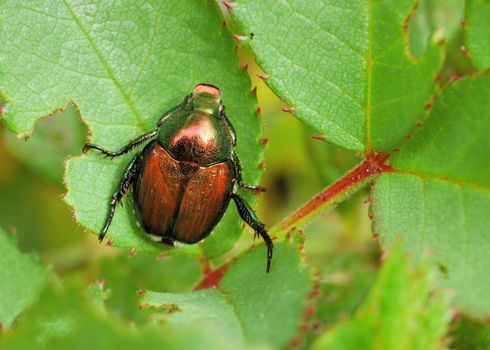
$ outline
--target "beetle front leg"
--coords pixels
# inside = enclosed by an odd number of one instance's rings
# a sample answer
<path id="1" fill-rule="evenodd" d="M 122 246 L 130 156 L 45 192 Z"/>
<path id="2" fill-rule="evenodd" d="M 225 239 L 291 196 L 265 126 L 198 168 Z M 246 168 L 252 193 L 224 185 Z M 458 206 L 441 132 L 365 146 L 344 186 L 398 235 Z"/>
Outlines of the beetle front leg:
<path id="1" fill-rule="evenodd" d="M 129 187 L 133 182 L 138 174 L 140 168 L 141 166 L 142 156 L 143 155 L 139 154 L 135 156 L 127 167 L 125 172 L 116 190 L 113 194 L 110 203 L 109 210 L 104 226 L 102 230 L 99 234 L 99 242 L 102 242 L 105 236 L 112 221 L 114 214 L 116 205 L 121 202 L 124 195 L 127 191 Z"/>
<path id="2" fill-rule="evenodd" d="M 273 253 L 273 243 L 264 226 L 260 221 L 251 207 L 236 193 L 232 193 L 232 197 L 237 207 L 239 213 L 242 219 L 254 230 L 256 234 L 260 235 L 263 239 L 266 245 L 267 249 L 267 264 L 266 271 L 269 272 Z"/>
<path id="3" fill-rule="evenodd" d="M 265 187 L 246 184 L 242 182 L 242 169 L 241 164 L 238 157 L 234 154 L 233 153 L 232 160 L 232 161 L 235 167 L 236 175 L 236 179 L 238 186 L 244 189 L 259 192 L 264 192 L 266 191 Z"/>
<path id="4" fill-rule="evenodd" d="M 85 144 L 84 148 L 83 148 L 82 152 L 85 153 L 90 149 L 94 149 L 97 150 L 103 154 L 108 157 L 113 158 L 123 155 L 130 152 L 135 148 L 152 139 L 158 134 L 158 130 L 154 130 L 150 132 L 142 135 L 141 135 L 119 150 L 114 152 L 109 150 L 105 149 L 98 145 L 89 143 Z"/>

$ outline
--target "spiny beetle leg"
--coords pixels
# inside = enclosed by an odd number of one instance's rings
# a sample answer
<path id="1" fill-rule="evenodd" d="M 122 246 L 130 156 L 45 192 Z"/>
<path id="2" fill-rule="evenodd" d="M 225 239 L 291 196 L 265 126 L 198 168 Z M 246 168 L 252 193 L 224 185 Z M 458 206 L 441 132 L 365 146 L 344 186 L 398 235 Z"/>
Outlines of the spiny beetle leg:
<path id="1" fill-rule="evenodd" d="M 238 182 L 238 184 L 241 188 L 258 192 L 265 192 L 266 190 L 267 189 L 261 186 L 257 186 L 241 183 L 243 182 Z"/>
<path id="2" fill-rule="evenodd" d="M 255 232 L 255 234 L 258 234 L 262 237 L 267 248 L 267 266 L 266 271 L 269 272 L 272 259 L 273 251 L 273 243 L 264 226 L 259 220 L 252 208 L 236 193 L 232 193 L 232 197 L 237 207 L 239 213 L 241 217 Z"/>
<path id="3" fill-rule="evenodd" d="M 82 151 L 85 153 L 90 149 L 94 149 L 98 151 L 107 157 L 114 158 L 126 154 L 130 152 L 137 147 L 154 138 L 157 134 L 159 130 L 154 130 L 150 132 L 142 135 L 141 135 L 119 150 L 117 151 L 111 151 L 104 148 L 98 145 L 89 143 L 85 144 L 85 145 Z"/>
<path id="4" fill-rule="evenodd" d="M 238 186 L 244 189 L 259 192 L 265 192 L 266 190 L 264 187 L 251 185 L 243 183 L 242 178 L 242 169 L 240 161 L 236 154 L 233 154 L 232 159 L 232 161 L 235 167 L 236 177 L 237 182 Z"/>
<path id="5" fill-rule="evenodd" d="M 117 203 L 120 203 L 122 198 L 127 191 L 129 187 L 133 182 L 138 174 L 143 159 L 141 154 L 137 154 L 130 163 L 127 167 L 125 172 L 116 190 L 113 194 L 110 202 L 109 211 L 103 228 L 99 235 L 99 240 L 101 243 L 105 236 L 112 221 Z"/>

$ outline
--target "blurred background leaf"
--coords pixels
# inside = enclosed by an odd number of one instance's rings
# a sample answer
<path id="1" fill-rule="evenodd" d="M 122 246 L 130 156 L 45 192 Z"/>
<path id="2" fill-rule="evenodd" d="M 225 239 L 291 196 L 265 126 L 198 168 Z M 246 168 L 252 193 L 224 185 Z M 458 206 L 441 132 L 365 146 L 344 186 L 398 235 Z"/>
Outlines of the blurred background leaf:
<path id="1" fill-rule="evenodd" d="M 10 328 L 16 317 L 37 299 L 48 279 L 50 272 L 50 268 L 42 263 L 36 256 L 23 255 L 18 249 L 12 237 L 8 237 L 6 233 L 0 227 L 0 322 L 0 326 L 7 329 Z"/>
<path id="2" fill-rule="evenodd" d="M 434 291 L 431 271 L 427 263 L 415 268 L 399 247 L 393 247 L 390 252 L 379 273 L 375 284 L 368 296 L 352 320 L 341 323 L 320 337 L 313 348 L 318 349 L 382 349 L 387 350 L 438 349 L 447 342 L 443 340 L 450 317 L 448 306 L 448 297 L 441 291 Z"/>
<path id="3" fill-rule="evenodd" d="M 85 126 L 81 123 L 78 111 L 73 105 L 69 105 L 67 109 L 56 112 L 51 116 L 46 118 L 40 119 L 36 125 L 35 133 L 28 140 L 20 139 L 9 133 L 5 133 L 5 143 L 9 150 L 13 154 L 40 176 L 50 180 L 57 184 L 61 184 L 63 180 L 64 170 L 64 161 L 68 156 L 79 155 L 87 139 L 87 131 Z"/>
<path id="4" fill-rule="evenodd" d="M 483 0 L 467 0 L 466 7 L 466 26 L 465 37 L 470 55 L 474 64 L 477 68 L 482 70 L 490 67 L 490 2 Z"/>
<path id="5" fill-rule="evenodd" d="M 216 289 L 192 292 L 187 294 L 149 293 L 145 294 L 142 300 L 142 306 L 161 309 L 170 315 L 162 315 L 163 319 L 174 327 L 179 327 L 183 324 L 194 324 L 195 328 L 205 327 L 211 333 L 228 337 L 230 342 L 239 346 L 243 342 L 253 347 L 270 345 L 274 348 L 284 348 L 297 332 L 305 305 L 305 301 L 311 287 L 309 272 L 300 260 L 301 238 L 299 244 L 294 236 L 288 241 L 275 244 L 273 267 L 269 273 L 265 273 L 265 261 L 266 251 L 264 246 L 249 250 L 230 266 Z"/>

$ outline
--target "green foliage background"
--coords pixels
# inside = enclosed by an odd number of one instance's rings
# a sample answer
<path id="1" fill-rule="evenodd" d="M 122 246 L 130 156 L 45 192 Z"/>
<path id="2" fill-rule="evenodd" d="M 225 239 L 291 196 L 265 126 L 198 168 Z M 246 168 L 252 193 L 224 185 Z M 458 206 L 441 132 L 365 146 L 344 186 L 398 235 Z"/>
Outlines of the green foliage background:
<path id="1" fill-rule="evenodd" d="M 490 150 L 486 138 L 490 131 L 490 2 L 483 0 L 422 0 L 282 1 L 241 0 L 232 4 L 212 1 L 143 0 L 112 3 L 39 0 L 27 3 L 3 1 L 0 76 L 2 114 L 0 134 L 0 343 L 1 349 L 65 348 L 274 349 L 290 348 L 337 349 L 490 349 L 489 305 L 490 191 Z M 302 223 L 276 240 L 271 273 L 265 274 L 265 250 L 261 242 L 252 243 L 252 232 L 241 225 L 233 205 L 210 237 L 198 245 L 168 249 L 150 242 L 135 224 L 130 196 L 125 199 L 108 234 L 112 247 L 98 244 L 95 236 L 104 221 L 109 196 L 130 156 L 110 161 L 95 154 L 81 155 L 81 147 L 89 140 L 115 150 L 142 132 L 151 131 L 160 115 L 178 103 L 200 81 L 220 86 L 226 108 L 238 135 L 238 150 L 247 183 L 262 183 L 269 190 L 262 195 L 244 194 L 270 229 L 373 152 L 392 152 L 389 171 L 306 228 Z M 196 288 L 223 271 L 223 277 L 214 288 Z M 326 142 L 314 140 L 309 135 L 321 135 Z"/>

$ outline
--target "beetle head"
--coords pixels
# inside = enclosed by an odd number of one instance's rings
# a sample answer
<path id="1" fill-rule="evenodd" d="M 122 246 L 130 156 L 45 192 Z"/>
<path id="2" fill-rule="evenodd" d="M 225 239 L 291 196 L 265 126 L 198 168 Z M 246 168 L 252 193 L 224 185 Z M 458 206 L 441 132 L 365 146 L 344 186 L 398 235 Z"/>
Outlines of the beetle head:
<path id="1" fill-rule="evenodd" d="M 190 97 L 192 104 L 194 110 L 199 110 L 212 115 L 218 115 L 221 103 L 221 94 L 220 89 L 215 86 L 208 84 L 201 83 L 201 84 L 196 85 Z"/>

